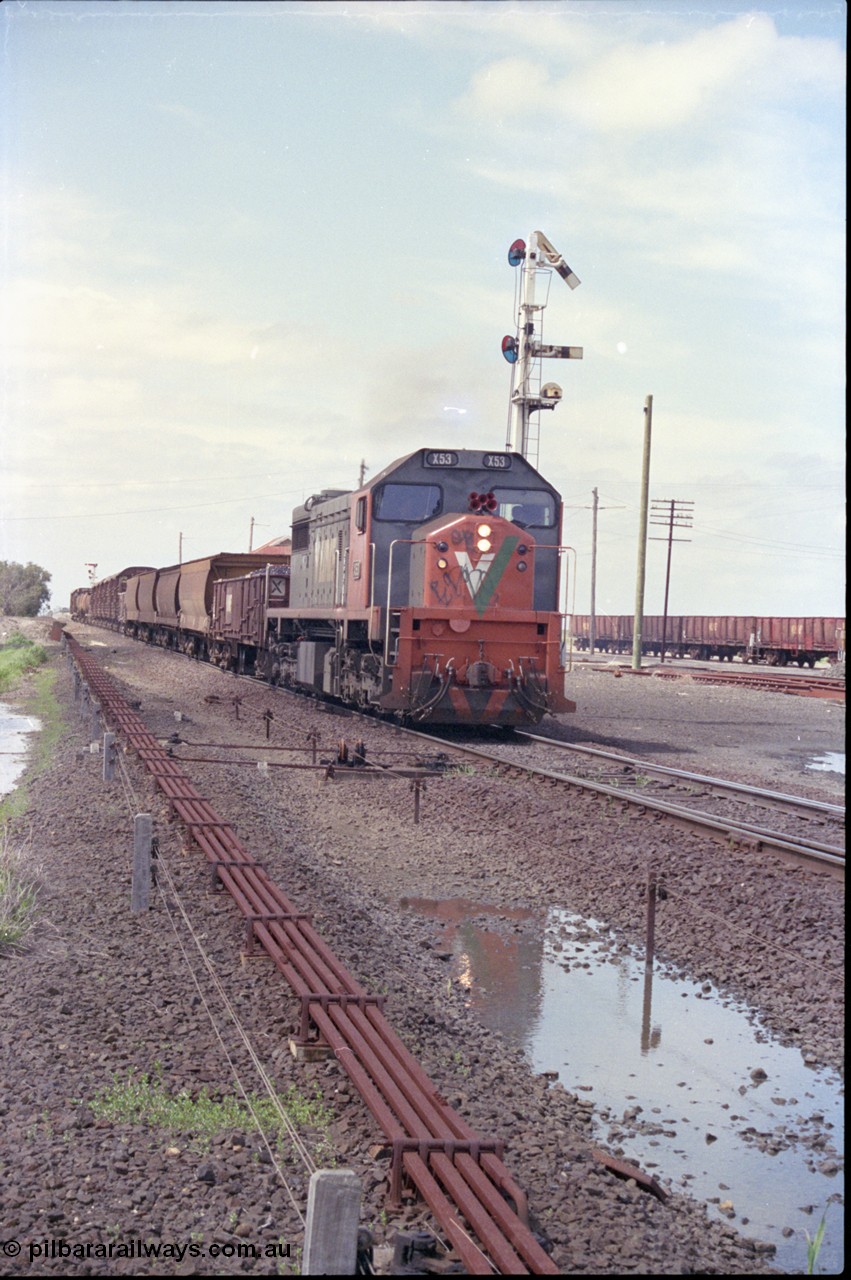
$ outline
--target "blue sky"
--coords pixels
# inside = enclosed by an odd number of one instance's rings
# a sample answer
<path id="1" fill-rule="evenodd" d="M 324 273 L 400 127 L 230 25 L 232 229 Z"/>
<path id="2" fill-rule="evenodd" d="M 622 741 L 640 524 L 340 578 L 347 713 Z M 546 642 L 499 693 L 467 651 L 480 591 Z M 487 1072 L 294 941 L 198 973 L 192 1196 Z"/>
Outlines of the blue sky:
<path id="1" fill-rule="evenodd" d="M 51 570 L 57 607 L 96 561 L 99 577 L 133 563 L 165 564 L 209 552 L 247 549 L 252 516 L 256 543 L 288 531 L 292 507 L 322 487 L 355 487 L 362 459 L 372 475 L 417 446 L 501 448 L 505 444 L 510 374 L 499 345 L 515 325 L 514 274 L 505 257 L 511 241 L 542 229 L 583 281 L 573 293 L 554 275 L 544 319 L 546 341 L 584 346 L 583 362 L 546 362 L 565 399 L 542 423 L 539 468 L 565 496 L 566 541 L 577 548 L 576 610 L 589 610 L 592 488 L 600 492 L 597 611 L 630 612 L 634 606 L 644 397 L 654 395 L 650 498 L 694 501 L 692 542 L 673 547 L 670 613 L 840 614 L 844 612 L 845 4 L 823 0 L 803 6 L 580 0 L 555 3 L 86 3 L 3 3 L 2 159 L 4 219 L 3 424 L 0 442 L 0 559 L 33 560 Z M 662 612 L 666 544 L 650 542 L 645 610 Z"/>

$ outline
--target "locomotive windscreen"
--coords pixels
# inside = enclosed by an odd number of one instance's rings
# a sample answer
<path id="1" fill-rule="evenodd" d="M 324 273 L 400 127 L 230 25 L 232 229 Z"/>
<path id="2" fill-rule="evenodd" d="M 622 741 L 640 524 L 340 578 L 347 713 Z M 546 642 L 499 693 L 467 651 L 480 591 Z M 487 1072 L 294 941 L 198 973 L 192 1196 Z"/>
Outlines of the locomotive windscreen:
<path id="1" fill-rule="evenodd" d="M 498 504 L 497 513 L 508 520 L 527 526 L 546 528 L 554 528 L 557 522 L 557 514 L 555 501 L 552 494 L 538 490 L 494 488 L 493 492 Z"/>
<path id="2" fill-rule="evenodd" d="M 440 513 L 442 505 L 442 494 L 439 486 L 431 484 L 410 484 L 388 483 L 381 486 L 375 493 L 373 511 L 375 518 L 382 521 L 423 523 Z"/>

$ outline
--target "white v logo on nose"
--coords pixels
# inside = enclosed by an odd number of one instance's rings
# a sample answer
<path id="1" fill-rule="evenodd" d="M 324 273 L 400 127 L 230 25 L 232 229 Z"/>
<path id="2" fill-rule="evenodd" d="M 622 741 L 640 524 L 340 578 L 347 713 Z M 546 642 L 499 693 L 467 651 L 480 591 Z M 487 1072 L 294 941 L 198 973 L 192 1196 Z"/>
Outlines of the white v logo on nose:
<path id="1" fill-rule="evenodd" d="M 481 556 L 474 567 L 467 552 L 456 551 L 455 555 L 470 594 L 475 599 L 495 558 L 494 553 Z"/>

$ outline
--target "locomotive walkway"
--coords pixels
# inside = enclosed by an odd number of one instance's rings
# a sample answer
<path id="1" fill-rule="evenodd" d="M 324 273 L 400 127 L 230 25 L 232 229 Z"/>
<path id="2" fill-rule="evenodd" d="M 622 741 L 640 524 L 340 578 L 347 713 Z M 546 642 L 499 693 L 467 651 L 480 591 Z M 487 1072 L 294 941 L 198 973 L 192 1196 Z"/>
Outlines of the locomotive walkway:
<path id="1" fill-rule="evenodd" d="M 526 1197 L 503 1162 L 503 1142 L 480 1137 L 445 1101 L 390 1026 L 382 1011 L 383 997 L 370 995 L 340 962 L 312 926 L 310 916 L 297 910 L 238 838 L 232 826 L 218 814 L 119 693 L 115 684 L 68 632 L 65 640 L 78 670 L 110 727 L 123 734 L 211 867 L 212 873 L 230 893 L 246 923 L 250 948 L 257 941 L 298 996 L 301 1009 L 300 1040 L 307 1044 L 317 1032 L 354 1084 L 392 1147 L 391 1196 L 399 1201 L 406 1181 L 417 1188 L 470 1274 L 557 1273 L 557 1269 L 529 1227 Z"/>

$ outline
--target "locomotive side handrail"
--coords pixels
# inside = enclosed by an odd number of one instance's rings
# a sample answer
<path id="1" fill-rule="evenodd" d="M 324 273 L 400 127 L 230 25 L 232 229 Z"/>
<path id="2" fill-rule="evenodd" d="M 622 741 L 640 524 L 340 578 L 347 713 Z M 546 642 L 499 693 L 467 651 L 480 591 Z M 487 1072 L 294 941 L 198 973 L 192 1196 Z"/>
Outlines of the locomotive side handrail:
<path id="1" fill-rule="evenodd" d="M 370 610 L 374 609 L 375 599 L 375 575 L 376 545 L 373 541 L 369 543 L 370 553 L 370 583 L 369 600 L 368 605 Z"/>

